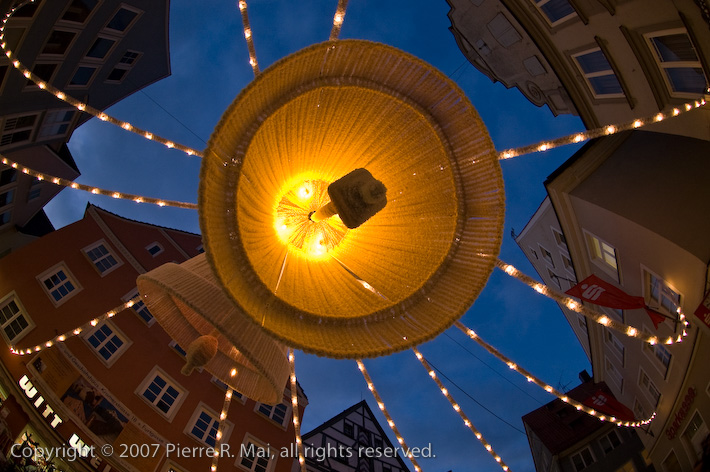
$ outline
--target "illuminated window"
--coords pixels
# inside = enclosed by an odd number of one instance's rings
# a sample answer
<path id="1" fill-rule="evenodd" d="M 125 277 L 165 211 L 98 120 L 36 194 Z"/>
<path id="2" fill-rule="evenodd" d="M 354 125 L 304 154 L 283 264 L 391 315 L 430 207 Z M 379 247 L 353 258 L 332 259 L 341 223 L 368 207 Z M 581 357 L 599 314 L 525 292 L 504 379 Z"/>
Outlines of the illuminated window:
<path id="1" fill-rule="evenodd" d="M 639 369 L 639 378 L 638 382 L 640 387 L 645 391 L 650 399 L 652 404 L 654 408 L 657 406 L 661 396 L 660 392 L 643 369 Z"/>
<path id="2" fill-rule="evenodd" d="M 668 30 L 647 35 L 646 37 L 658 66 L 662 72 L 664 79 L 672 94 L 682 96 L 693 96 L 702 95 L 708 86 L 699 57 L 686 30 L 680 29 Z"/>
<path id="3" fill-rule="evenodd" d="M 268 451 L 268 446 L 249 437 L 246 437 L 240 448 L 240 453 L 236 463 L 242 469 L 251 472 L 266 472 L 270 470 L 270 463 L 272 458 Z"/>
<path id="4" fill-rule="evenodd" d="M 283 403 L 272 406 L 260 403 L 257 403 L 256 409 L 262 414 L 271 419 L 280 425 L 285 426 L 289 411 L 290 411 L 290 407 Z"/>
<path id="5" fill-rule="evenodd" d="M 606 242 L 591 234 L 585 231 L 587 245 L 591 259 L 598 265 L 606 270 L 615 274 L 618 281 L 618 273 L 617 256 L 615 248 Z"/>
<path id="6" fill-rule="evenodd" d="M 601 98 L 608 98 L 623 97 L 624 95 L 621 85 L 605 55 L 600 48 L 595 48 L 572 56 L 575 60 L 594 96 Z"/>
<path id="7" fill-rule="evenodd" d="M 102 240 L 94 244 L 83 249 L 84 252 L 102 276 L 107 274 L 123 264 L 111 251 L 105 241 Z"/>
<path id="8" fill-rule="evenodd" d="M 63 264 L 59 264 L 38 277 L 38 279 L 47 294 L 55 305 L 59 305 L 63 303 L 80 291 L 81 287 L 77 283 L 67 268 Z"/>
<path id="9" fill-rule="evenodd" d="M 676 315 L 681 303 L 681 297 L 679 293 L 672 288 L 669 284 L 659 277 L 643 268 L 644 286 L 644 294 L 647 304 L 653 309 L 670 314 Z"/>
<path id="10" fill-rule="evenodd" d="M 175 414 L 185 396 L 184 389 L 180 387 L 178 383 L 173 380 L 166 374 L 156 367 L 145 379 L 136 392 L 141 397 L 159 412 L 170 420 Z"/>
<path id="11" fill-rule="evenodd" d="M 574 466 L 576 472 L 580 472 L 594 463 L 594 457 L 590 448 L 586 446 L 585 448 L 571 456 L 571 459 Z"/>
<path id="12" fill-rule="evenodd" d="M 29 317 L 18 299 L 12 294 L 0 302 L 0 329 L 2 329 L 2 333 L 5 340 L 8 344 L 12 344 L 20 340 L 26 334 L 33 329 L 35 325 Z"/>
<path id="13" fill-rule="evenodd" d="M 123 352 L 128 348 L 130 344 L 125 335 L 119 332 L 117 328 L 105 321 L 98 325 L 87 335 L 86 340 L 101 359 L 109 366 L 118 359 Z"/>
<path id="14" fill-rule="evenodd" d="M 543 13 L 551 26 L 578 15 L 571 5 L 568 0 L 533 0 L 534 2 Z"/>

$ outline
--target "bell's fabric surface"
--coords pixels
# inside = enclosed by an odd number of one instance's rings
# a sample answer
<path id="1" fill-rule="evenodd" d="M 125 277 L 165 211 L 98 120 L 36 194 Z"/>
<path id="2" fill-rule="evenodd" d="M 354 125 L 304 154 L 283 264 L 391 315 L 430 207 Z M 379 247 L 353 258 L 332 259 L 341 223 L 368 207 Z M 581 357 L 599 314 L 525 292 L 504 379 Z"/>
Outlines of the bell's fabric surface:
<path id="1" fill-rule="evenodd" d="M 504 213 L 504 188 L 496 151 L 478 114 L 454 82 L 423 61 L 390 46 L 359 40 L 344 40 L 311 46 L 279 61 L 259 75 L 232 103 L 213 132 L 202 162 L 199 193 L 199 215 L 207 257 L 220 283 L 239 310 L 282 342 L 309 352 L 332 357 L 373 357 L 398 351 L 427 341 L 446 329 L 469 308 L 487 281 L 500 248 Z M 317 223 L 308 220 L 308 212 L 318 208 L 310 189 L 324 187 L 356 168 L 365 168 L 387 188 L 387 206 L 360 227 L 348 231 L 336 217 Z M 302 248 L 288 242 L 278 234 L 285 232 L 292 239 L 300 231 L 311 231 Z M 336 240 L 318 236 L 338 233 Z M 285 209 L 294 217 L 282 219 Z"/>
<path id="2" fill-rule="evenodd" d="M 269 404 L 276 404 L 281 402 L 290 371 L 285 347 L 275 341 L 244 316 L 238 313 L 216 281 L 203 253 L 181 264 L 168 263 L 138 277 L 137 286 L 147 307 L 169 336 L 185 349 L 200 336 L 210 334 L 215 328 L 219 330 L 217 354 L 203 368 L 237 391 L 256 401 Z M 235 378 L 229 374 L 234 367 L 238 372 Z"/>

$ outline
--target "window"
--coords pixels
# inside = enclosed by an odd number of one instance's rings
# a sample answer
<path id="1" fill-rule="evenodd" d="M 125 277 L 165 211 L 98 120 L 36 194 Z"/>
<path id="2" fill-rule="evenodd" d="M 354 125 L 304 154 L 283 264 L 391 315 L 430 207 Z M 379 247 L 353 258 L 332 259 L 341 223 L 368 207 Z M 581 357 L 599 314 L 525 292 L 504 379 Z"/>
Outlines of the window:
<path id="1" fill-rule="evenodd" d="M 569 2 L 568 0 L 533 0 L 552 26 L 565 20 L 576 16 L 576 12 Z"/>
<path id="2" fill-rule="evenodd" d="M 94 244 L 83 249 L 84 252 L 102 276 L 104 276 L 121 265 L 123 263 L 118 260 L 108 248 L 108 246 L 105 241 L 102 240 Z"/>
<path id="3" fill-rule="evenodd" d="M 670 362 L 672 356 L 670 352 L 661 344 L 657 344 L 651 345 L 647 343 L 644 343 L 644 350 L 649 353 L 658 361 L 657 364 L 660 368 L 664 376 L 666 375 Z"/>
<path id="4" fill-rule="evenodd" d="M 289 408 L 286 404 L 282 403 L 273 406 L 267 405 L 261 403 L 257 403 L 257 410 L 264 415 L 269 418 L 273 420 L 280 425 L 284 426 L 289 412 Z"/>
<path id="5" fill-rule="evenodd" d="M 0 145 L 4 146 L 16 143 L 26 142 L 30 140 L 36 121 L 38 114 L 31 114 L 29 115 L 19 116 L 6 119 L 3 129 L 2 137 L 0 139 Z"/>
<path id="6" fill-rule="evenodd" d="M 77 33 L 71 31 L 53 30 L 50 35 L 41 53 L 41 54 L 56 55 L 64 55 L 68 49 Z"/>
<path id="7" fill-rule="evenodd" d="M 120 8 L 106 26 L 107 29 L 113 30 L 119 32 L 125 32 L 135 19 L 139 15 L 137 11 L 126 9 L 128 8 Z"/>
<path id="8" fill-rule="evenodd" d="M 647 414 L 646 410 L 640 401 L 636 398 L 634 402 L 634 410 L 635 419 L 645 420 L 651 416 Z"/>
<path id="9" fill-rule="evenodd" d="M 98 37 L 93 44 L 89 50 L 86 54 L 86 58 L 99 59 L 104 59 L 111 49 L 116 42 L 116 40 L 102 37 Z"/>
<path id="10" fill-rule="evenodd" d="M 12 293 L 0 303 L 0 329 L 6 342 L 11 345 L 19 340 L 27 333 L 34 328 L 34 324 L 25 311 L 20 302 Z"/>
<path id="11" fill-rule="evenodd" d="M 608 434 L 600 439 L 600 443 L 605 454 L 607 454 L 617 447 L 621 445 L 621 440 L 616 430 L 611 430 Z"/>
<path id="12" fill-rule="evenodd" d="M 266 472 L 270 470 L 270 462 L 273 456 L 270 455 L 268 446 L 262 444 L 248 437 L 246 437 L 240 448 L 240 453 L 236 463 L 244 470 L 252 472 Z"/>
<path id="13" fill-rule="evenodd" d="M 163 372 L 156 367 L 146 378 L 139 388 L 136 393 L 167 418 L 171 419 L 177 411 L 182 401 L 186 395 L 184 390 L 178 384 Z"/>
<path id="14" fill-rule="evenodd" d="M 109 82 L 121 82 L 125 76 L 135 64 L 140 56 L 140 53 L 135 51 L 126 51 L 114 68 L 109 74 L 106 80 Z"/>
<path id="15" fill-rule="evenodd" d="M 537 251 L 531 247 L 529 247 L 529 249 L 532 255 L 536 260 L 540 258 L 539 257 Z"/>
<path id="16" fill-rule="evenodd" d="M 141 298 L 136 299 L 139 294 L 137 288 L 122 298 L 126 302 L 130 300 L 135 300 L 131 308 L 148 326 L 152 326 L 155 321 L 155 319 L 146 306 Z"/>
<path id="17" fill-rule="evenodd" d="M 7 211 L 0 212 L 0 226 L 6 225 L 10 222 L 12 218 L 12 214 L 11 210 L 5 210 Z"/>
<path id="18" fill-rule="evenodd" d="M 10 167 L 2 169 L 0 172 L 0 187 L 7 185 L 16 181 L 17 173 L 17 169 Z"/>
<path id="19" fill-rule="evenodd" d="M 125 335 L 119 332 L 117 328 L 108 322 L 104 321 L 95 328 L 87 335 L 86 340 L 102 360 L 109 366 L 129 347 L 130 343 Z"/>
<path id="20" fill-rule="evenodd" d="M 608 359 L 610 358 L 605 357 L 605 367 L 606 377 L 610 380 L 613 385 L 617 387 L 619 392 L 623 392 L 623 378 L 621 373 L 613 363 Z"/>
<path id="21" fill-rule="evenodd" d="M 86 86 L 90 83 L 93 76 L 97 69 L 96 67 L 83 66 L 79 66 L 75 72 L 72 78 L 69 83 L 69 86 L 80 87 Z"/>
<path id="22" fill-rule="evenodd" d="M 662 468 L 663 472 L 683 472 L 679 462 L 674 450 L 672 448 L 671 450 L 663 461 L 662 464 Z"/>
<path id="23" fill-rule="evenodd" d="M 652 404 L 654 407 L 658 405 L 661 395 L 659 390 L 644 371 L 640 368 L 639 375 L 639 386 L 646 392 L 648 397 L 652 400 Z"/>
<path id="24" fill-rule="evenodd" d="M 14 200 L 14 197 L 15 189 L 13 188 L 1 193 L 0 194 L 0 207 L 1 207 L 12 204 Z"/>
<path id="25" fill-rule="evenodd" d="M 51 81 L 56 70 L 58 64 L 54 63 L 36 63 L 32 69 L 32 73 L 37 76 L 41 79 L 47 82 Z M 28 79 L 26 86 L 31 87 L 38 87 L 32 80 Z"/>
<path id="26" fill-rule="evenodd" d="M 587 245 L 591 259 L 595 263 L 609 272 L 613 272 L 618 281 L 618 272 L 617 257 L 615 248 L 593 235 L 585 231 Z"/>
<path id="27" fill-rule="evenodd" d="M 27 201 L 31 201 L 40 197 L 42 188 L 41 183 L 42 183 L 40 180 L 34 179 L 31 184 L 30 187 L 28 194 Z"/>
<path id="28" fill-rule="evenodd" d="M 230 387 L 216 376 L 212 376 L 211 382 L 219 388 L 225 392 Z M 235 399 L 239 399 L 244 404 L 247 398 L 241 393 L 235 390 L 232 390 L 233 393 L 232 398 Z"/>
<path id="29" fill-rule="evenodd" d="M 605 339 L 606 343 L 610 346 L 610 350 L 621 360 L 623 366 L 624 358 L 625 348 L 623 344 L 619 340 L 609 329 L 604 329 Z"/>
<path id="30" fill-rule="evenodd" d="M 75 281 L 72 275 L 62 263 L 53 268 L 38 277 L 38 279 L 48 295 L 55 305 L 60 305 L 77 293 L 81 288 Z"/>
<path id="31" fill-rule="evenodd" d="M 703 441 L 708 437 L 708 429 L 698 411 L 696 411 L 690 420 L 683 434 L 683 438 L 693 451 L 695 453 L 694 462 L 702 457 L 703 449 Z"/>
<path id="32" fill-rule="evenodd" d="M 561 258 L 563 263 L 564 268 L 570 273 L 573 274 L 574 270 L 571 259 L 567 256 L 565 254 L 561 254 Z"/>
<path id="33" fill-rule="evenodd" d="M 540 251 L 541 249 L 542 258 L 547 262 L 552 265 L 553 269 L 555 267 L 552 255 L 549 251 L 540 245 L 539 244 Z"/>
<path id="34" fill-rule="evenodd" d="M 522 39 L 521 35 L 517 31 L 511 23 L 502 13 L 498 13 L 487 25 L 487 28 L 499 44 L 506 48 L 511 46 Z"/>
<path id="35" fill-rule="evenodd" d="M 347 436 L 351 438 L 355 438 L 355 427 L 353 423 L 347 420 L 344 420 L 343 431 L 343 433 Z"/>
<path id="36" fill-rule="evenodd" d="M 646 36 L 648 42 L 665 81 L 673 95 L 688 95 L 693 96 L 702 95 L 708 86 L 698 55 L 685 29 L 674 29 L 650 34 Z"/>
<path id="37" fill-rule="evenodd" d="M 62 17 L 62 20 L 80 23 L 84 23 L 99 0 L 73 0 L 71 4 Z"/>
<path id="38" fill-rule="evenodd" d="M 207 410 L 204 406 L 200 406 L 193 416 L 191 420 L 188 424 L 187 433 L 199 441 L 204 443 L 209 446 L 215 447 L 216 443 L 216 437 L 219 426 L 219 416 L 211 411 Z"/>
<path id="39" fill-rule="evenodd" d="M 159 254 L 163 252 L 163 246 L 156 242 L 154 242 L 147 246 L 146 249 L 150 255 L 154 257 Z"/>
<path id="40" fill-rule="evenodd" d="M 582 330 L 583 330 L 586 334 L 588 329 L 587 324 L 587 318 L 582 315 L 578 315 L 578 323 Z"/>
<path id="41" fill-rule="evenodd" d="M 561 289 L 561 286 L 559 278 L 549 267 L 547 269 L 548 275 L 554 285 L 559 289 Z"/>
<path id="42" fill-rule="evenodd" d="M 60 136 L 66 136 L 75 115 L 75 111 L 71 110 L 55 110 L 47 113 L 39 132 L 37 139 L 41 139 Z"/>
<path id="43" fill-rule="evenodd" d="M 182 357 L 186 359 L 187 353 L 175 340 L 171 340 L 169 344 L 169 348 L 170 347 Z"/>
<path id="44" fill-rule="evenodd" d="M 197 253 L 200 254 L 205 252 L 204 249 L 203 244 L 200 244 L 196 249 Z"/>
<path id="45" fill-rule="evenodd" d="M 681 303 L 681 297 L 679 293 L 672 288 L 669 284 L 659 277 L 643 268 L 644 285 L 644 293 L 647 304 L 652 308 L 664 312 L 675 315 Z"/>
<path id="46" fill-rule="evenodd" d="M 575 468 L 575 472 L 579 472 L 588 467 L 595 462 L 591 450 L 588 446 L 583 449 L 570 457 Z"/>
<path id="47" fill-rule="evenodd" d="M 559 231 L 553 228 L 551 228 L 551 230 L 556 241 L 558 246 L 559 246 L 566 249 L 567 246 L 566 239 L 563 234 Z"/>
<path id="48" fill-rule="evenodd" d="M 610 98 L 623 97 L 624 93 L 620 83 L 605 55 L 600 48 L 595 48 L 572 56 L 575 60 L 595 98 Z"/>

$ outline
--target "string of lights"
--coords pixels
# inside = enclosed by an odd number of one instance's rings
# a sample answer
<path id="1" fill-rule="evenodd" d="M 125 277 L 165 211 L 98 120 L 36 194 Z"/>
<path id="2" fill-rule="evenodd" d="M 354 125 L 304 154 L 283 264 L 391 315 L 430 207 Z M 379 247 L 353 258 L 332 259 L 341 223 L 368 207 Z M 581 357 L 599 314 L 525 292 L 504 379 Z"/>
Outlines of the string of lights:
<path id="1" fill-rule="evenodd" d="M 385 417 L 397 440 L 405 452 L 410 450 L 391 417 L 374 385 L 370 376 L 366 369 L 361 359 L 356 359 L 357 365 L 365 380 L 369 390 L 371 391 L 377 403 L 378 407 Z M 413 465 L 416 472 L 422 472 L 422 470 L 411 452 L 407 456 Z"/>
<path id="2" fill-rule="evenodd" d="M 219 418 L 218 429 L 215 438 L 215 444 L 212 461 L 210 469 L 211 472 L 216 472 L 221 450 L 221 440 L 223 436 L 227 417 L 233 395 L 233 391 L 231 388 L 227 387 L 225 394 L 223 405 Z M 235 377 L 237 374 L 237 369 L 233 368 L 230 372 L 230 377 Z"/>
<path id="3" fill-rule="evenodd" d="M 671 336 L 661 339 L 657 336 L 643 332 L 632 326 L 617 321 L 610 318 L 606 315 L 586 307 L 572 298 L 554 290 L 526 275 L 521 272 L 513 266 L 498 260 L 496 264 L 498 268 L 502 270 L 507 274 L 521 281 L 532 288 L 537 292 L 552 299 L 561 304 L 595 322 L 604 326 L 615 330 L 627 336 L 636 338 L 651 345 L 660 343 L 669 345 L 682 342 L 683 338 L 687 336 L 689 323 L 686 317 L 679 306 L 677 310 L 680 323 L 682 323 L 681 333 L 675 338 Z"/>
<path id="4" fill-rule="evenodd" d="M 704 106 L 707 102 L 702 98 L 686 103 L 683 106 L 674 108 L 670 111 L 665 113 L 658 113 L 648 117 L 635 119 L 624 123 L 613 125 L 609 125 L 592 129 L 551 140 L 546 140 L 533 144 L 513 149 L 504 150 L 499 153 L 499 159 L 504 160 L 528 154 L 547 151 L 565 145 L 579 143 L 592 139 L 604 136 L 615 134 L 619 132 L 640 128 L 644 126 L 662 121 L 666 119 L 675 117 L 699 107 Z"/>
<path id="5" fill-rule="evenodd" d="M 298 392 L 297 381 L 295 371 L 295 354 L 293 349 L 289 348 L 288 358 L 290 365 L 290 375 L 291 397 L 293 422 L 298 453 L 298 459 L 301 472 L 306 472 L 305 456 L 300 427 L 298 399 Z"/>
<path id="6" fill-rule="evenodd" d="M 249 54 L 249 62 L 252 68 L 255 77 L 259 75 L 260 71 L 253 41 L 252 32 L 249 21 L 247 9 L 247 4 L 245 0 L 239 0 L 238 5 L 242 19 L 244 35 L 246 41 Z"/>
<path id="7" fill-rule="evenodd" d="M 82 325 L 64 333 L 56 336 L 45 342 L 32 347 L 19 349 L 14 346 L 10 346 L 10 350 L 13 354 L 22 356 L 32 354 L 51 347 L 57 343 L 63 342 L 70 337 L 79 335 L 84 331 L 97 326 L 100 322 L 113 317 L 124 310 L 129 308 L 141 301 L 139 295 L 112 309 Z"/>
<path id="8" fill-rule="evenodd" d="M 472 423 L 464 412 L 445 387 L 429 364 L 417 348 L 413 348 L 413 351 L 422 365 L 427 371 L 429 375 L 435 382 L 441 391 L 441 392 L 451 404 L 453 409 L 457 412 L 462 419 L 465 426 L 469 428 L 474 434 L 476 438 L 499 464 L 504 471 L 509 471 L 509 468 L 498 454 L 493 449 L 490 443 L 485 439 L 481 433 Z"/>
<path id="9" fill-rule="evenodd" d="M 333 24 L 330 35 L 329 40 L 333 41 L 337 40 L 343 23 L 347 6 L 348 0 L 339 0 L 333 20 Z"/>
<path id="10" fill-rule="evenodd" d="M 74 182 L 70 180 L 49 175 L 21 165 L 0 154 L 0 161 L 3 164 L 19 170 L 23 173 L 31 176 L 40 181 L 46 181 L 56 185 L 84 191 L 96 195 L 102 195 L 111 197 L 117 199 L 131 200 L 137 203 L 150 203 L 162 207 L 166 206 L 187 209 L 197 209 L 197 204 L 192 203 L 168 200 L 142 196 L 138 195 L 103 189 Z"/>
<path id="11" fill-rule="evenodd" d="M 536 377 L 528 371 L 515 363 L 492 346 L 483 340 L 471 329 L 462 324 L 460 321 L 456 321 L 455 326 L 493 355 L 503 362 L 507 364 L 509 368 L 526 377 L 527 381 L 533 383 L 548 392 L 556 396 L 562 401 L 575 407 L 578 411 L 582 411 L 602 421 L 609 421 L 619 426 L 632 427 L 639 427 L 649 424 L 656 416 L 655 411 L 650 418 L 644 420 L 631 422 L 627 421 L 623 421 L 612 416 L 604 415 L 592 408 L 588 407 L 577 401 L 570 398 L 550 385 L 544 382 Z"/>
<path id="12" fill-rule="evenodd" d="M 0 46 L 10 61 L 14 68 L 20 72 L 28 79 L 35 83 L 39 88 L 52 94 L 57 98 L 74 107 L 78 110 L 89 114 L 103 121 L 111 123 L 127 131 L 132 132 L 149 140 L 157 142 L 162 144 L 168 148 L 173 148 L 181 151 L 187 154 L 202 157 L 202 152 L 180 144 L 133 125 L 129 122 L 121 120 L 105 113 L 73 97 L 68 95 L 48 82 L 39 77 L 33 73 L 13 55 L 12 51 L 8 50 L 5 40 L 5 29 L 7 22 L 18 7 L 16 7 L 8 12 L 2 22 L 2 26 L 0 26 Z"/>

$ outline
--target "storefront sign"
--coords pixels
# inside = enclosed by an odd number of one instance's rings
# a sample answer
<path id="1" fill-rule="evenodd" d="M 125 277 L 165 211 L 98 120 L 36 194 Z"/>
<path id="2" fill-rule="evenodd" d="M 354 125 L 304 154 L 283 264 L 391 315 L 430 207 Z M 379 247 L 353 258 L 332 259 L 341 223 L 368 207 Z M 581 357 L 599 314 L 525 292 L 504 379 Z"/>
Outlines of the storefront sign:
<path id="1" fill-rule="evenodd" d="M 38 410 L 43 417 L 46 418 L 52 428 L 55 428 L 64 421 L 56 414 L 51 406 L 45 402 L 44 398 L 40 395 L 27 376 L 25 374 L 19 381 L 18 383 L 25 395 L 30 400 L 34 400 L 33 403 L 34 407 Z"/>
<path id="2" fill-rule="evenodd" d="M 670 439 L 674 439 L 680 426 L 686 417 L 691 406 L 697 393 L 696 389 L 694 387 L 690 387 L 684 399 L 684 400 L 675 416 L 674 420 L 672 424 L 665 432 L 669 440 Z"/>

